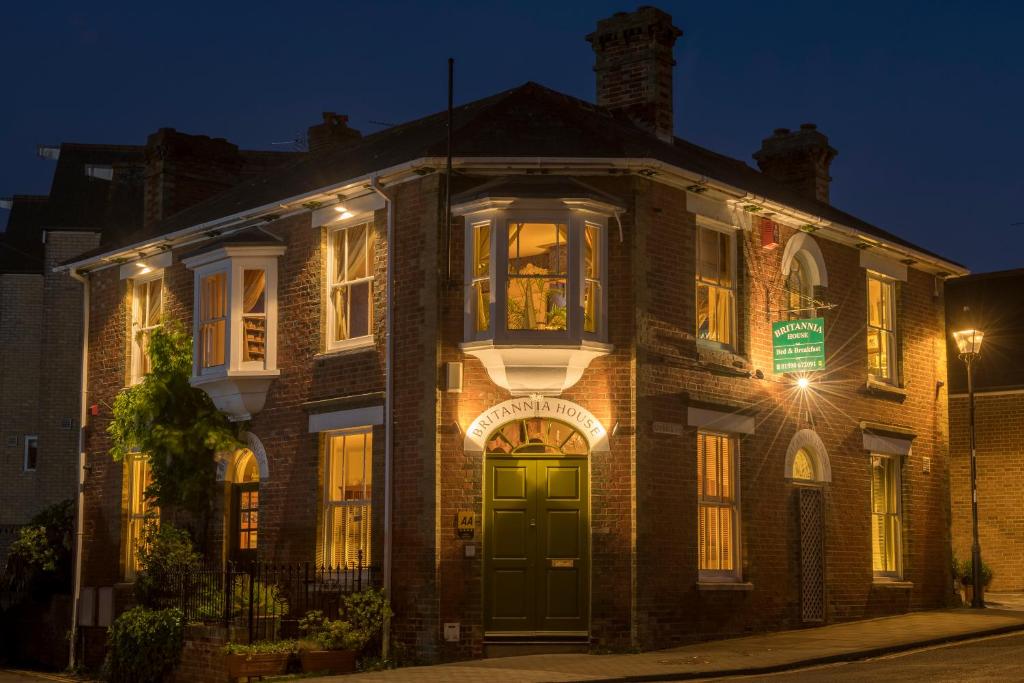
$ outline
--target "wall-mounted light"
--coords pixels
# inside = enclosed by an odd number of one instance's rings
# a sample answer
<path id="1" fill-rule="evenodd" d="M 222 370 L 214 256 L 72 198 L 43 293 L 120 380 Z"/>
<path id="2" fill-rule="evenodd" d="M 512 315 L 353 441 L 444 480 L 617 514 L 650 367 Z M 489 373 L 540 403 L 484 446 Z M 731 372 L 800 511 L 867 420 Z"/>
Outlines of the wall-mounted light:
<path id="1" fill-rule="evenodd" d="M 801 377 L 797 379 L 797 386 L 801 389 L 807 389 L 810 384 L 809 378 L 805 377 Z"/>
<path id="2" fill-rule="evenodd" d="M 152 269 L 145 261 L 140 261 L 135 264 L 140 270 L 139 271 L 140 274 L 145 274 L 150 273 Z"/>

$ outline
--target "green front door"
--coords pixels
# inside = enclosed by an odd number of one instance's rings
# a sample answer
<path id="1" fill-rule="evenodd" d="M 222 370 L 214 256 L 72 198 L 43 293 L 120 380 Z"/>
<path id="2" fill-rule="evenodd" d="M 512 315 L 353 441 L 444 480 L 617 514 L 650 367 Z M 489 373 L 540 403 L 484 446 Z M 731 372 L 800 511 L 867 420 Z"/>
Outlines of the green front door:
<path id="1" fill-rule="evenodd" d="M 490 635 L 586 635 L 588 630 L 589 602 L 588 491 L 587 458 L 563 457 L 552 459 L 488 456 L 486 465 L 486 494 L 484 540 L 485 574 L 485 631 Z"/>

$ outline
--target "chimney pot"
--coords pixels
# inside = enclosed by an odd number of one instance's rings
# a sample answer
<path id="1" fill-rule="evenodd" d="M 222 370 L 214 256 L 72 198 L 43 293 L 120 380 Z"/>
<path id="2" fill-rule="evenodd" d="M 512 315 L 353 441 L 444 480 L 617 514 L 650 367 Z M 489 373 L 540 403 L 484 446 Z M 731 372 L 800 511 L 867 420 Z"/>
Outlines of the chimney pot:
<path id="1" fill-rule="evenodd" d="M 817 128 L 816 124 L 812 123 L 804 123 L 800 125 L 801 130 L 816 130 Z"/>
<path id="2" fill-rule="evenodd" d="M 309 127 L 307 135 L 308 151 L 315 153 L 339 145 L 347 144 L 362 137 L 360 132 L 348 126 L 348 116 L 330 112 L 322 112 L 322 123 Z"/>

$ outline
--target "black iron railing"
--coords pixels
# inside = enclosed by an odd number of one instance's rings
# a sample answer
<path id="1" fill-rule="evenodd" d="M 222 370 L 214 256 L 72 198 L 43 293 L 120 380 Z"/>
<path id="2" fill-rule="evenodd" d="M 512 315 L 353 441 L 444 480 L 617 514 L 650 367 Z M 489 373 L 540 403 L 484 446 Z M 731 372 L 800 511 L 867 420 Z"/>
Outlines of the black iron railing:
<path id="1" fill-rule="evenodd" d="M 187 623 L 207 623 L 247 629 L 249 642 L 298 637 L 298 623 L 309 611 L 318 610 L 332 620 L 340 617 L 344 596 L 376 587 L 377 569 L 359 563 L 346 567 L 317 566 L 311 563 L 277 564 L 255 562 L 242 565 L 230 563 L 223 567 L 207 567 L 173 576 L 161 602 L 181 609 Z"/>

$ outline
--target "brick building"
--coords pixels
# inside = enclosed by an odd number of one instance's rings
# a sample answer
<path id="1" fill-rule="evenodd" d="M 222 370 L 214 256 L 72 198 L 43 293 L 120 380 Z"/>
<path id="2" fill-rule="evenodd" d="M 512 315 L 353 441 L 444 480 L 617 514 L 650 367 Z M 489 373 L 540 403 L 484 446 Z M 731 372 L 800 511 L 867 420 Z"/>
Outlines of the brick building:
<path id="1" fill-rule="evenodd" d="M 656 8 L 604 19 L 588 38 L 596 53 L 597 105 L 530 83 L 454 109 L 451 188 L 445 179 L 446 113 L 436 114 L 362 138 L 337 134 L 299 161 L 231 189 L 65 265 L 88 280 L 90 301 L 87 403 L 99 412 L 87 425 L 83 586 L 102 589 L 130 579 L 137 470 L 126 471 L 108 456 L 108 407 L 141 361 L 129 331 L 142 324 L 138 302 L 158 278 L 163 319 L 179 319 L 195 331 L 194 383 L 246 429 L 248 448 L 217 456 L 219 531 L 207 552 L 214 558 L 349 563 L 362 556 L 379 569 L 394 606 L 393 635 L 428 660 L 467 657 L 522 640 L 646 649 L 698 638 L 876 616 L 943 605 L 950 595 L 944 281 L 965 269 L 828 204 L 829 166 L 836 152 L 814 125 L 775 130 L 754 155 L 760 170 L 675 137 L 672 127 L 672 54 L 680 31 Z M 773 323 L 784 320 L 798 336 L 824 333 L 825 368 L 773 373 Z"/>
<path id="2" fill-rule="evenodd" d="M 1024 269 L 972 275 L 949 281 L 946 305 L 949 332 L 974 324 L 985 333 L 981 354 L 974 363 L 974 373 L 979 537 L 983 561 L 994 570 L 990 591 L 1024 591 L 1024 499 L 1021 492 L 1024 484 L 1024 371 L 1018 361 L 1019 350 L 1024 344 L 1024 305 L 1017 287 L 1024 287 Z M 969 426 L 969 411 L 965 364 L 959 359 L 957 346 L 950 340 L 947 347 L 950 402 L 950 488 L 952 511 L 953 553 L 961 560 L 970 559 L 972 543 Z"/>

